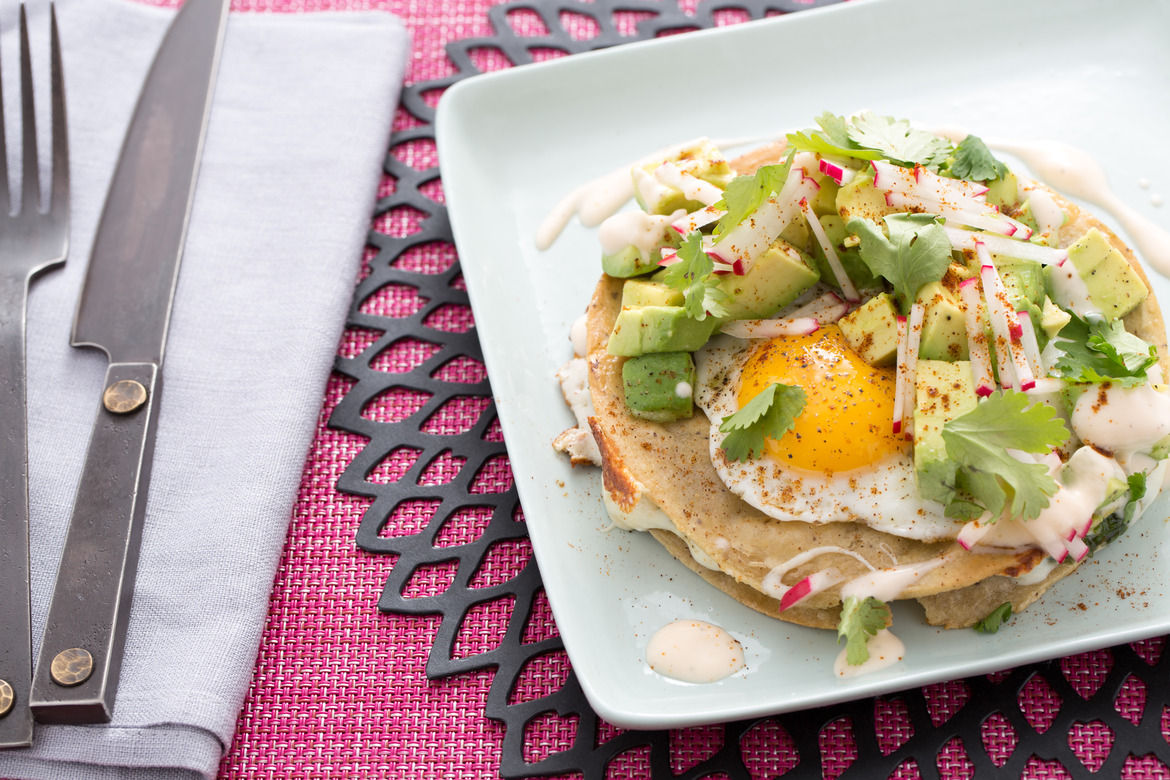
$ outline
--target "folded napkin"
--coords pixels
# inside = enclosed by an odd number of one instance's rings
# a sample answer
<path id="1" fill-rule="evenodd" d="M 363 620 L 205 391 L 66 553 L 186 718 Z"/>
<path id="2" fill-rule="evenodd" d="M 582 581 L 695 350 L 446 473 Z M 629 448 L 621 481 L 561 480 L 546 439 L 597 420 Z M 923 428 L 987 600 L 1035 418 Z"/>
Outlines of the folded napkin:
<path id="1" fill-rule="evenodd" d="M 360 262 L 404 70 L 408 39 L 401 22 L 384 12 L 283 14 L 231 14 L 167 344 L 157 443 L 138 577 L 113 722 L 102 726 L 39 726 L 32 749 L 0 752 L 0 778 L 188 778 L 213 776 L 231 737 L 253 670 L 274 575 Z M 98 218 L 126 128 L 150 62 L 173 12 L 119 0 L 56 0 L 64 56 L 72 163 L 72 238 L 68 264 L 34 282 L 27 316 L 33 633 L 40 636 L 107 361 L 99 351 L 69 347 L 71 323 Z M 4 74 L 16 75 L 13 7 L 3 6 Z M 31 1 L 30 26 L 38 40 L 47 39 L 47 10 Z M 11 127 L 16 91 L 5 78 Z M 33 50 L 46 62 L 47 42 Z"/>

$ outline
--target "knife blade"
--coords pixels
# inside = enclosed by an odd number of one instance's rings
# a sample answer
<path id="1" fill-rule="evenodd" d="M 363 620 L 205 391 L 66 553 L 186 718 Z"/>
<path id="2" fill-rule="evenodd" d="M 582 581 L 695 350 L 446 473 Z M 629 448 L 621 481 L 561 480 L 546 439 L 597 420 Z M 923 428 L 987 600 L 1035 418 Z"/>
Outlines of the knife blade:
<path id="1" fill-rule="evenodd" d="M 81 474 L 34 675 L 30 706 L 38 722 L 91 723 L 111 720 L 118 685 L 149 486 L 167 332 L 222 46 L 229 0 L 186 0 L 168 29 L 148 73 L 126 135 L 97 230 L 74 323 L 72 345 L 102 349 L 109 359 L 102 395 Z"/>

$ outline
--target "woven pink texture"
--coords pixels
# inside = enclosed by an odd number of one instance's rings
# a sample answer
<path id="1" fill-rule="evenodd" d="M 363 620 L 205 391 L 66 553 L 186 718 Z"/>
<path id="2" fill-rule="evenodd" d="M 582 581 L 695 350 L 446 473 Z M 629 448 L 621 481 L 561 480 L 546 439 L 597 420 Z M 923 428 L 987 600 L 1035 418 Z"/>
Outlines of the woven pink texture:
<path id="1" fill-rule="evenodd" d="M 438 681 L 427 680 L 424 667 L 438 624 L 437 618 L 389 616 L 377 612 L 378 595 L 395 560 L 356 551 L 354 536 L 368 500 L 336 492 L 337 477 L 366 443 L 359 437 L 329 429 L 325 421 L 351 384 L 337 375 L 328 386 L 277 578 L 255 674 L 233 744 L 221 764 L 221 778 L 481 778 L 498 776 L 503 727 L 483 717 L 491 672 L 478 672 Z M 404 21 L 413 36 L 407 84 L 448 76 L 455 71 L 442 50 L 446 42 L 491 34 L 486 0 L 234 0 L 233 10 L 271 12 L 372 9 L 392 11 Z M 748 731 L 740 746 L 752 778 L 775 777 L 797 763 L 790 735 L 769 720 Z M 497 646 L 511 605 L 504 599 L 471 612 L 462 625 L 454 654 L 473 655 Z M 672 772 L 684 772 L 722 748 L 723 729 L 709 726 L 670 733 Z M 509 703 L 532 700 L 560 687 L 570 670 L 567 656 L 557 652 L 525 667 Z M 546 715 L 526 728 L 524 758 L 533 762 L 572 746 L 576 721 Z M 475 588 L 502 583 L 521 570 L 532 552 L 525 541 L 497 545 L 474 576 Z M 820 733 L 819 745 L 826 777 L 838 777 L 857 757 L 851 724 L 842 718 Z M 875 705 L 878 744 L 886 755 L 914 736 L 904 704 L 880 698 Z M 1065 658 L 1060 667 L 1074 688 L 1086 697 L 1099 687 L 1110 662 L 1107 651 Z M 411 287 L 391 285 L 364 302 L 362 311 L 393 319 L 411 315 L 425 303 Z M 389 422 L 405 418 L 426 402 L 425 394 L 398 388 L 373 399 L 361 413 L 371 419 Z M 490 510 L 469 507 L 446 524 L 435 541 L 438 547 L 461 545 L 480 537 L 490 518 Z M 1060 703 L 1039 677 L 1020 694 L 1020 708 L 1033 729 L 1046 730 Z M 1102 723 L 1074 727 L 1068 740 L 1089 769 L 1100 765 L 1114 736 Z M 467 397 L 429 418 L 426 430 L 450 433 L 468 429 L 484 410 L 484 400 Z M 965 682 L 929 686 L 925 692 L 933 724 L 944 724 L 970 697 Z M 441 243 L 410 251 L 397 262 L 402 269 L 439 274 L 457 260 L 454 247 Z M 411 340 L 379 354 L 373 367 L 392 373 L 406 371 L 434 354 L 433 345 Z M 983 748 L 1001 766 L 1020 739 L 1006 718 L 994 715 L 982 726 Z M 400 505 L 383 534 L 404 536 L 421 530 L 436 508 L 428 501 Z M 442 565 L 419 569 L 407 584 L 406 596 L 417 597 L 443 592 L 455 573 Z M 369 474 L 368 481 L 386 484 L 399 480 L 420 453 L 403 447 L 393 451 Z M 478 474 L 471 493 L 507 491 L 513 479 L 506 458 L 498 458 Z M 375 230 L 403 237 L 418 229 L 421 213 L 405 207 L 376 218 Z M 938 756 L 937 769 L 947 779 L 972 777 L 973 765 L 957 740 Z M 437 165 L 433 142 L 421 141 L 397 145 L 391 152 L 409 166 L 422 170 Z M 621 755 L 609 766 L 609 778 L 649 775 L 649 750 L 644 748 Z M 1130 678 L 1117 700 L 1117 711 L 1136 724 L 1145 706 L 1145 684 Z M 445 381 L 471 383 L 484 379 L 483 365 L 463 358 L 445 365 L 435 376 Z M 465 332 L 474 322 L 467 308 L 439 309 L 425 324 L 440 330 Z M 421 482 L 440 485 L 456 477 L 463 460 L 448 453 L 429 463 Z M 557 635 L 547 601 L 542 601 L 526 629 L 525 642 Z M 1127 778 L 1170 778 L 1170 772 L 1155 759 L 1131 759 L 1124 772 Z M 356 356 L 381 334 L 352 328 L 339 346 L 340 356 Z M 532 12 L 515 11 L 508 21 L 521 34 L 544 34 L 544 23 Z M 492 71 L 509 65 L 500 51 L 485 48 L 472 54 L 477 67 Z M 583 16 L 561 20 L 579 39 L 597 35 L 595 22 Z M 1033 760 L 1024 775 L 1033 778 L 1067 777 L 1060 767 Z M 1146 658 L 1161 654 L 1164 641 L 1150 640 L 1136 646 Z M 394 129 L 415 127 L 420 123 L 400 108 Z M 731 9 L 716 15 L 721 24 L 741 22 L 743 13 Z M 623 14 L 618 28 L 631 33 L 638 14 Z M 917 768 L 907 761 L 893 776 L 918 777 Z M 605 741 L 622 732 L 603 722 L 598 738 Z M 425 194 L 442 203 L 441 183 L 427 186 Z M 1162 735 L 1170 734 L 1170 716 L 1162 715 Z M 176 0 L 143 0 L 158 5 L 177 5 Z M 386 179 L 381 194 L 393 192 L 394 181 Z"/>

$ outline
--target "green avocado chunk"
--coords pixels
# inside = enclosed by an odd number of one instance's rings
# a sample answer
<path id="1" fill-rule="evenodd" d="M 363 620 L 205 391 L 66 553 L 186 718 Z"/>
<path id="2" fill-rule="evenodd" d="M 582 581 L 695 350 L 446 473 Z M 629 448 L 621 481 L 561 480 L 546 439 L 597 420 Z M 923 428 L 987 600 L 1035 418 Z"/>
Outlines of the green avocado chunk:
<path id="1" fill-rule="evenodd" d="M 640 306 L 682 306 L 684 302 L 684 296 L 682 292 L 676 290 L 661 282 L 639 279 L 630 279 L 623 284 L 621 306 L 625 308 Z"/>
<path id="2" fill-rule="evenodd" d="M 1019 202 L 1017 177 L 1009 171 L 1003 177 L 986 182 L 988 190 L 985 196 L 986 202 L 1006 210 Z"/>
<path id="3" fill-rule="evenodd" d="M 941 282 L 932 282 L 922 286 L 917 298 L 925 307 L 919 354 L 923 359 L 949 361 L 964 360 L 968 358 L 968 341 L 963 310 L 957 298 Z"/>
<path id="4" fill-rule="evenodd" d="M 695 382 L 695 367 L 691 354 L 687 352 L 668 352 L 632 357 L 623 364 L 622 371 L 626 405 L 634 416 L 657 422 L 665 422 L 689 418 L 693 413 L 692 395 Z"/>
<path id="5" fill-rule="evenodd" d="M 1017 310 L 1021 308 L 1018 304 L 1020 300 L 1027 300 L 1039 305 L 1043 302 L 1045 295 L 1045 283 L 1043 267 L 1038 261 L 1001 257 L 997 268 L 1010 300 L 1017 303 Z"/>
<path id="6" fill-rule="evenodd" d="M 605 274 L 617 278 L 628 278 L 645 274 L 655 271 L 659 268 L 659 264 L 636 246 L 631 245 L 613 254 L 602 254 L 602 269 Z"/>
<path id="7" fill-rule="evenodd" d="M 915 387 L 916 399 L 914 417 L 914 447 L 916 471 L 920 472 L 930 463 L 947 459 L 945 444 L 942 434 L 944 424 L 974 409 L 977 403 L 971 367 L 969 361 L 958 361 L 920 360 L 917 365 Z"/>
<path id="8" fill-rule="evenodd" d="M 1053 339 L 1066 324 L 1071 321 L 1071 315 L 1056 305 L 1049 297 L 1045 296 L 1043 302 L 1040 325 L 1048 340 Z"/>
<path id="9" fill-rule="evenodd" d="M 618 314 L 606 349 L 612 354 L 619 356 L 636 356 L 651 353 L 684 351 L 692 352 L 703 346 L 721 321 L 710 316 L 701 321 L 690 317 L 682 306 L 636 306 L 624 309 Z"/>
<path id="10" fill-rule="evenodd" d="M 807 255 L 783 240 L 777 240 L 754 262 L 743 276 L 727 274 L 717 286 L 732 299 L 725 306 L 728 319 L 755 319 L 768 317 L 793 301 L 806 289 L 816 283 L 820 277 L 812 261 Z"/>
<path id="11" fill-rule="evenodd" d="M 896 359 L 898 338 L 897 323 L 897 312 L 891 294 L 883 292 L 875 296 L 840 319 L 837 324 L 850 347 L 864 360 L 872 366 L 889 366 L 894 364 Z"/>
<path id="12" fill-rule="evenodd" d="M 872 172 L 867 170 L 857 175 L 847 184 L 841 186 L 837 192 L 835 204 L 838 212 L 846 223 L 853 218 L 864 218 L 881 225 L 883 216 L 900 211 L 886 204 L 885 195 L 874 186 Z"/>
<path id="13" fill-rule="evenodd" d="M 1092 303 L 1106 319 L 1111 320 L 1123 317 L 1139 305 L 1149 295 L 1149 290 L 1121 252 L 1112 246 L 1104 234 L 1096 228 L 1091 228 L 1068 248 L 1068 256 L 1085 285 Z M 1068 301 L 1061 301 L 1057 299 L 1056 303 L 1067 305 Z M 1048 272 L 1050 276 L 1053 272 L 1051 267 Z M 1053 289 L 1050 282 L 1049 293 Z"/>
<path id="14" fill-rule="evenodd" d="M 639 167 L 635 167 L 631 174 L 634 180 L 635 199 L 644 210 L 652 214 L 670 214 L 679 209 L 693 211 L 703 207 L 703 203 L 687 199 L 682 191 L 674 187 L 664 185 L 654 177 L 654 173 L 664 162 L 672 162 L 685 172 L 724 189 L 735 176 L 727 160 L 716 146 L 708 140 L 704 140 L 688 146 L 671 155 L 658 158 Z"/>

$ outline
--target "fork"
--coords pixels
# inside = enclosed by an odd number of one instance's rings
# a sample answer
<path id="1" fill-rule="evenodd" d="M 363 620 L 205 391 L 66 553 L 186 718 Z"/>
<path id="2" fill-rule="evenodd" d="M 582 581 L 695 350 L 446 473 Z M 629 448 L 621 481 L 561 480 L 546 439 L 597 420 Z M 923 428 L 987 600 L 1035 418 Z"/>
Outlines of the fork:
<path id="1" fill-rule="evenodd" d="M 14 213 L 8 182 L 6 133 L 0 132 L 0 748 L 26 747 L 32 743 L 33 723 L 28 704 L 32 672 L 29 557 L 27 423 L 25 359 L 25 328 L 27 297 L 31 281 L 39 274 L 65 263 L 69 231 L 69 169 L 63 77 L 55 7 L 50 3 L 52 188 L 48 209 L 42 210 L 27 15 L 23 2 L 20 9 L 20 63 L 22 164 L 19 207 Z M 3 107 L 0 100 L 0 131 L 4 128 Z"/>

